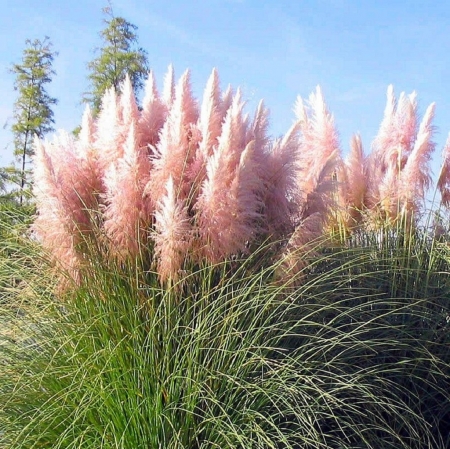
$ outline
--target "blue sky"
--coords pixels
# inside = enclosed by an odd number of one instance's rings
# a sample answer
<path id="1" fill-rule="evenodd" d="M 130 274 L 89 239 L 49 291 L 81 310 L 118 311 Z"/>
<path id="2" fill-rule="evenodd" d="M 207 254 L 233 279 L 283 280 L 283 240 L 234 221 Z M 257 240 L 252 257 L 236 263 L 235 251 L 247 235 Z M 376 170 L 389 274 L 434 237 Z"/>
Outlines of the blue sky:
<path id="1" fill-rule="evenodd" d="M 360 132 L 367 152 L 382 118 L 387 86 L 393 83 L 396 93 L 417 91 L 421 113 L 433 100 L 437 103 L 435 124 L 436 128 L 437 160 L 450 128 L 450 32 L 450 2 L 446 0 L 425 1 L 411 0 L 185 0 L 148 1 L 144 0 L 113 0 L 114 13 L 138 26 L 139 43 L 148 53 L 150 63 L 160 87 L 168 65 L 173 62 L 177 76 L 187 68 L 191 68 L 194 92 L 200 97 L 212 67 L 218 68 L 223 89 L 229 84 L 241 87 L 251 112 L 262 97 L 271 111 L 271 135 L 277 136 L 286 131 L 294 118 L 292 108 L 297 96 L 307 97 L 317 84 L 321 85 L 329 108 L 333 113 L 340 133 L 343 152 L 347 151 L 352 133 Z M 7 165 L 12 159 L 12 136 L 10 131 L 13 104 L 17 94 L 13 90 L 14 76 L 7 71 L 11 64 L 19 61 L 27 38 L 42 38 L 48 34 L 58 55 L 53 66 L 57 73 L 47 91 L 60 101 L 55 110 L 55 128 L 71 130 L 79 124 L 84 106 L 80 104 L 81 94 L 88 88 L 86 63 L 94 57 L 94 49 L 102 44 L 98 34 L 102 27 L 102 9 L 107 3 L 102 0 L 17 0 L 13 1 L 0 0 L 0 165 Z M 436 173 L 438 168 L 435 161 L 433 168 Z"/>

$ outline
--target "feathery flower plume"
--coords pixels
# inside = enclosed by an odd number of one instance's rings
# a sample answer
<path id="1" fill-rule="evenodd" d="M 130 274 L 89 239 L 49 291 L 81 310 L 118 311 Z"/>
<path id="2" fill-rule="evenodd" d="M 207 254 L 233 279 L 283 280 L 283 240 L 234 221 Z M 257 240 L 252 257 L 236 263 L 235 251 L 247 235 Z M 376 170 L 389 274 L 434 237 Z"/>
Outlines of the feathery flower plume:
<path id="1" fill-rule="evenodd" d="M 240 155 L 238 164 L 230 171 L 224 170 L 221 162 L 225 159 L 224 154 L 218 151 L 209 159 L 207 169 L 207 177 L 203 185 L 202 191 L 197 203 L 199 232 L 203 247 L 200 252 L 211 262 L 216 263 L 223 260 L 232 255 L 247 252 L 247 244 L 253 241 L 260 231 L 262 212 L 261 198 L 263 187 L 262 180 L 257 175 L 259 171 L 256 164 L 255 145 L 252 140 Z M 222 147 L 226 152 L 229 148 Z"/>
<path id="2" fill-rule="evenodd" d="M 103 174 L 112 162 L 113 163 L 123 155 L 123 147 L 119 145 L 120 137 L 120 120 L 118 102 L 117 96 L 114 88 L 110 88 L 105 93 L 102 100 L 101 110 L 97 120 L 95 146 L 99 155 L 99 166 Z"/>
<path id="3" fill-rule="evenodd" d="M 384 161 L 386 149 L 391 147 L 393 142 L 395 113 L 397 105 L 397 101 L 394 92 L 393 85 L 389 85 L 387 89 L 387 99 L 383 118 L 377 135 L 372 144 L 372 154 L 374 158 Z"/>
<path id="4" fill-rule="evenodd" d="M 194 186 L 194 190 L 197 191 L 197 187 L 202 183 L 206 173 L 206 161 L 212 154 L 214 146 L 218 144 L 218 138 L 221 132 L 221 128 L 223 117 L 221 109 L 222 103 L 217 70 L 213 69 L 206 85 L 201 106 L 200 114 L 196 128 L 200 134 L 199 142 L 194 161 L 192 163 L 189 172 L 189 177 Z"/>
<path id="5" fill-rule="evenodd" d="M 183 200 L 178 198 L 174 186 L 172 178 L 170 175 L 165 187 L 167 191 L 158 202 L 156 208 L 154 216 L 155 220 L 153 238 L 155 242 L 155 258 L 157 262 L 157 270 L 161 282 L 165 282 L 169 280 L 176 281 L 179 277 L 182 271 L 183 265 L 188 255 L 192 240 L 192 231 L 186 207 Z"/>
<path id="6" fill-rule="evenodd" d="M 417 96 L 415 92 L 407 96 L 403 91 L 397 101 L 395 97 L 392 85 L 389 85 L 387 93 L 387 102 L 382 122 L 377 135 L 372 144 L 372 151 L 367 160 L 366 169 L 368 180 L 367 206 L 376 213 L 376 208 L 383 202 L 386 206 L 386 201 L 389 197 L 394 203 L 398 202 L 395 198 L 397 194 L 396 188 L 400 174 L 405 166 L 406 162 L 412 151 L 417 134 Z M 387 189 L 390 184 L 393 190 L 389 193 Z M 388 214 L 395 213 L 393 208 Z M 384 179 L 387 175 L 389 179 Z"/>
<path id="7" fill-rule="evenodd" d="M 75 143 L 71 137 L 66 134 L 62 134 L 54 139 L 53 143 L 43 142 L 36 138 L 35 149 L 34 191 L 38 215 L 33 225 L 33 229 L 45 248 L 50 250 L 54 259 L 64 267 L 74 279 L 78 280 L 78 269 L 82 260 L 82 250 L 80 246 L 83 242 L 83 237 L 92 230 L 90 208 L 97 202 L 88 180 L 84 175 L 83 166 L 77 156 Z"/>
<path id="8" fill-rule="evenodd" d="M 186 199 L 190 189 L 187 179 L 187 169 L 192 160 L 194 153 L 191 148 L 190 135 L 191 125 L 196 122 L 198 117 L 197 105 L 192 95 L 190 81 L 190 74 L 187 70 L 178 82 L 176 89 L 175 99 L 160 134 L 160 139 L 156 147 L 156 153 L 152 160 L 153 164 L 152 175 L 148 184 L 145 189 L 145 193 L 150 195 L 154 203 L 158 202 L 164 193 L 167 181 L 171 176 L 175 188 L 179 194 L 183 194 Z"/>
<path id="9" fill-rule="evenodd" d="M 443 206 L 448 208 L 450 205 L 450 132 L 449 134 L 442 152 L 442 160 L 443 160 L 437 184 L 439 190 L 441 195 L 441 202 Z"/>
<path id="10" fill-rule="evenodd" d="M 322 178 L 325 172 L 330 178 L 322 183 L 322 195 L 325 194 L 323 187 L 328 186 L 331 190 L 326 194 L 332 197 L 334 186 L 331 180 L 334 170 L 329 168 L 331 163 L 338 165 L 340 161 L 339 137 L 335 125 L 333 116 L 328 110 L 323 97 L 320 87 L 317 85 L 316 92 L 311 94 L 309 98 L 308 109 L 304 104 L 300 96 L 298 98 L 294 110 L 298 120 L 300 131 L 300 155 L 298 159 L 298 170 L 297 183 L 299 191 L 299 196 L 304 200 L 299 202 L 299 208 L 298 213 L 302 214 L 301 210 L 309 209 L 308 200 L 308 195 L 317 189 L 318 180 Z M 328 200 L 323 202 L 324 205 L 329 202 Z M 323 169 L 327 166 L 327 170 Z"/>
<path id="11" fill-rule="evenodd" d="M 418 128 L 417 94 L 414 90 L 412 93 L 407 96 L 403 93 L 400 95 L 395 116 L 395 129 L 396 133 L 395 137 L 398 143 L 399 153 L 397 156 L 397 160 L 399 160 L 402 169 L 413 148 L 417 136 Z M 394 152 L 394 157 L 396 156 Z"/>
<path id="12" fill-rule="evenodd" d="M 336 191 L 334 175 L 340 162 L 340 155 L 338 150 L 334 150 L 324 162 L 320 172 L 316 178 L 312 180 L 312 184 L 313 188 L 307 194 L 306 200 L 303 205 L 300 217 L 300 222 L 304 220 L 309 216 L 315 214 L 319 214 L 323 217 L 322 222 L 326 222 L 332 209 L 335 205 L 333 194 Z"/>
<path id="13" fill-rule="evenodd" d="M 314 189 L 308 194 L 305 206 L 296 224 L 295 229 L 289 239 L 282 255 L 282 261 L 278 275 L 281 281 L 295 284 L 301 281 L 301 272 L 307 265 L 307 256 L 313 254 L 318 245 L 319 240 L 323 237 L 325 229 L 328 223 L 332 205 L 330 195 L 332 180 L 332 174 L 336 168 L 337 161 L 340 157 L 338 151 L 336 150 L 330 154 L 314 184 Z"/>
<path id="14" fill-rule="evenodd" d="M 249 141 L 254 139 L 256 147 L 260 148 L 261 151 L 265 150 L 269 142 L 267 132 L 269 124 L 269 112 L 267 108 L 265 108 L 263 100 L 260 100 L 252 123 L 249 129 L 249 134 L 247 138 L 248 142 Z"/>
<path id="15" fill-rule="evenodd" d="M 288 242 L 281 257 L 281 263 L 277 271 L 276 276 L 279 284 L 286 285 L 299 285 L 302 281 L 303 277 L 302 272 L 308 265 L 308 257 L 316 253 L 313 251 L 318 247 L 319 239 L 323 234 L 323 226 L 325 225 L 321 213 L 315 213 L 305 218 L 296 228 L 290 237 Z"/>
<path id="16" fill-rule="evenodd" d="M 132 121 L 124 149 L 124 156 L 112 164 L 105 175 L 106 194 L 105 195 L 104 228 L 111 241 L 114 254 L 120 258 L 135 257 L 139 254 L 140 245 L 146 243 L 148 231 L 150 226 L 153 209 L 149 199 L 145 198 L 143 194 L 144 188 L 148 181 L 151 168 L 146 149 L 138 146 L 135 125 Z"/>
<path id="17" fill-rule="evenodd" d="M 419 128 L 414 146 L 412 151 L 408 158 L 400 176 L 399 195 L 400 200 L 407 213 L 417 212 L 419 207 L 418 203 L 425 199 L 425 192 L 431 182 L 429 162 L 432 154 L 435 148 L 435 144 L 432 140 L 433 132 L 432 122 L 434 117 L 435 103 L 432 103 L 427 109 Z"/>
<path id="18" fill-rule="evenodd" d="M 207 259 L 214 263 L 219 261 L 233 254 L 246 251 L 246 243 L 253 240 L 259 229 L 260 211 L 260 199 L 263 189 L 262 179 L 258 175 L 260 171 L 257 162 L 255 142 L 246 142 L 247 132 L 242 112 L 243 106 L 239 89 L 234 98 L 223 125 L 217 148 L 209 159 L 207 165 L 207 175 L 202 187 L 196 206 L 200 238 Z"/>
<path id="19" fill-rule="evenodd" d="M 382 198 L 380 191 L 380 186 L 386 173 L 388 165 L 386 161 L 386 157 L 387 149 L 393 146 L 392 142 L 394 131 L 394 125 L 395 113 L 397 104 L 394 92 L 393 86 L 389 85 L 387 91 L 387 99 L 383 118 L 378 132 L 372 144 L 372 150 L 367 159 L 366 164 L 366 173 L 368 177 L 367 184 L 367 207 L 371 209 L 375 208 Z M 392 173 L 392 169 L 389 171 Z"/>
<path id="20" fill-rule="evenodd" d="M 402 91 L 397 102 L 392 91 L 387 95 L 394 98 L 388 98 L 389 105 L 387 106 L 388 114 L 383 122 L 382 126 L 378 135 L 374 141 L 374 145 L 384 164 L 396 167 L 398 171 L 402 169 L 413 147 L 417 132 L 417 94 L 414 92 L 408 96 Z M 394 108 L 392 111 L 392 104 L 394 104 Z"/>
<path id="21" fill-rule="evenodd" d="M 220 110 L 222 118 L 222 122 L 224 120 L 228 112 L 228 111 L 232 104 L 234 96 L 233 91 L 233 90 L 230 84 L 225 91 L 222 96 L 222 101 Z"/>
<path id="22" fill-rule="evenodd" d="M 81 158 L 74 137 L 65 132 L 61 132 L 55 136 L 52 143 L 44 144 L 53 168 L 53 182 L 57 190 L 53 192 L 53 195 L 58 198 L 61 208 L 66 211 L 67 219 L 81 230 L 89 230 L 91 222 L 89 213 L 97 204 L 94 188 L 98 183 L 98 179 L 92 179 L 90 172 L 85 170 L 86 167 Z"/>
<path id="23" fill-rule="evenodd" d="M 350 148 L 350 152 L 344 163 L 345 177 L 346 183 L 345 190 L 347 205 L 347 210 L 349 218 L 354 222 L 350 224 L 355 224 L 361 219 L 361 212 L 364 208 L 367 185 L 367 181 L 364 163 L 364 155 L 361 138 L 359 134 L 357 134 L 352 136 Z"/>
<path id="24" fill-rule="evenodd" d="M 269 110 L 264 105 L 263 100 L 260 100 L 252 121 L 247 130 L 246 142 L 254 141 L 255 149 L 254 153 L 257 158 L 257 164 L 261 169 L 260 177 L 263 178 L 263 171 L 267 170 L 267 166 L 270 149 L 270 140 L 267 133 L 269 125 Z"/>
<path id="25" fill-rule="evenodd" d="M 138 121 L 139 113 L 138 107 L 136 103 L 136 99 L 132 84 L 130 78 L 127 73 L 126 76 L 121 86 L 120 103 L 120 109 L 122 116 L 122 125 L 125 130 L 126 135 L 130 126 L 132 122 L 136 123 Z M 125 139 L 127 138 L 125 135 Z"/>
<path id="26" fill-rule="evenodd" d="M 98 150 L 95 145 L 95 135 L 96 125 L 94 121 L 90 107 L 87 105 L 83 115 L 81 129 L 76 144 L 79 161 L 79 169 L 82 173 L 81 178 L 82 179 L 86 189 L 98 199 L 98 195 L 104 191 L 101 175 Z M 94 209 L 97 209 L 97 200 L 88 206 Z"/>
<path id="27" fill-rule="evenodd" d="M 382 177 L 378 186 L 378 192 L 379 198 L 376 207 L 371 208 L 370 213 L 371 226 L 376 225 L 378 220 L 387 220 L 393 222 L 398 218 L 399 208 L 399 199 L 398 195 L 399 187 L 399 178 L 397 170 L 394 165 L 389 165 L 386 169 L 383 177 Z"/>
<path id="28" fill-rule="evenodd" d="M 216 143 L 221 131 L 221 126 L 223 117 L 220 109 L 222 104 L 220 88 L 220 82 L 217 70 L 213 69 L 205 88 L 198 125 L 202 135 L 202 142 L 200 148 L 206 157 L 211 156 L 213 147 Z"/>
<path id="29" fill-rule="evenodd" d="M 159 133 L 163 126 L 167 115 L 167 108 L 159 96 L 153 72 L 151 70 L 145 85 L 145 92 L 142 106 L 142 110 L 138 122 L 139 146 L 148 145 L 150 149 L 155 146 L 159 139 Z"/>
<path id="30" fill-rule="evenodd" d="M 172 64 L 170 64 L 167 72 L 164 79 L 163 90 L 163 96 L 162 96 L 164 104 L 166 105 L 167 109 L 170 109 L 174 101 L 175 97 L 175 80 L 174 69 Z"/>
<path id="31" fill-rule="evenodd" d="M 36 207 L 39 212 L 32 226 L 32 230 L 45 248 L 50 250 L 53 258 L 56 263 L 66 269 L 72 278 L 78 279 L 78 269 L 80 261 L 79 256 L 75 248 L 75 236 L 72 229 L 67 229 L 64 211 L 60 208 L 56 175 L 50 156 L 46 150 L 47 144 L 36 138 L 34 143 L 35 147 L 35 153 L 34 162 L 35 166 L 34 175 L 34 184 L 33 189 L 36 201 Z"/>
<path id="32" fill-rule="evenodd" d="M 295 203 L 298 199 L 297 178 L 297 166 L 299 154 L 299 149 L 298 134 L 299 124 L 295 123 L 281 139 L 277 139 L 273 144 L 272 148 L 267 152 L 265 163 L 260 166 L 261 170 L 261 176 L 265 184 L 265 194 L 264 199 L 266 230 L 267 233 L 277 239 L 284 237 L 291 233 L 293 225 L 292 218 Z"/>
<path id="33" fill-rule="evenodd" d="M 93 146 L 95 139 L 95 135 L 96 129 L 94 120 L 90 106 L 87 104 L 83 114 L 82 119 L 81 127 L 79 135 L 79 141 L 84 148 L 89 148 Z"/>

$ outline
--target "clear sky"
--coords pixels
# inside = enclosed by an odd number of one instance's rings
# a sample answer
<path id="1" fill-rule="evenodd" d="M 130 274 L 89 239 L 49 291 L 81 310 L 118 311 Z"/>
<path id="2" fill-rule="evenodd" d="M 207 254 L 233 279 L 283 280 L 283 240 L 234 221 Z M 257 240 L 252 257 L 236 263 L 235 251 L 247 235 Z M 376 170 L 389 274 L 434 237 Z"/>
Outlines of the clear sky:
<path id="1" fill-rule="evenodd" d="M 333 112 L 341 138 L 342 150 L 347 151 L 352 133 L 360 131 L 366 152 L 381 122 L 385 103 L 387 86 L 393 83 L 396 93 L 417 91 L 421 114 L 433 100 L 437 103 L 435 124 L 438 160 L 450 127 L 450 0 L 157 0 L 113 0 L 114 13 L 138 26 L 139 43 L 147 52 L 160 88 L 168 65 L 173 62 L 178 77 L 187 68 L 191 68 L 194 92 L 200 97 L 212 67 L 218 68 L 223 89 L 229 84 L 242 87 L 250 112 L 262 97 L 271 111 L 271 134 L 276 137 L 288 129 L 294 117 L 292 109 L 297 96 L 307 97 L 317 84 L 321 85 L 329 108 Z M 80 104 L 81 94 L 88 88 L 86 63 L 94 57 L 94 49 L 102 44 L 98 33 L 103 27 L 101 10 L 107 3 L 101 0 L 0 0 L 0 165 L 7 165 L 12 159 L 12 136 L 10 131 L 13 104 L 17 94 L 13 90 L 14 76 L 7 71 L 11 63 L 20 61 L 26 38 L 43 38 L 48 35 L 59 54 L 53 65 L 57 73 L 47 91 L 60 101 L 55 110 L 55 128 L 72 130 L 79 124 L 84 106 Z M 432 168 L 437 172 L 437 161 Z"/>

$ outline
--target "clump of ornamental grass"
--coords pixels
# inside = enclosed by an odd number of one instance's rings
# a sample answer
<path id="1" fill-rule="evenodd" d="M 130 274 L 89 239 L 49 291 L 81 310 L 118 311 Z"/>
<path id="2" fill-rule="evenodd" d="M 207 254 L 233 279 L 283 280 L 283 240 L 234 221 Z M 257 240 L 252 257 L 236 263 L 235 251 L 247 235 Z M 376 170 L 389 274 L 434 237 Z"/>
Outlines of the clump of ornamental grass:
<path id="1" fill-rule="evenodd" d="M 53 142 L 36 141 L 35 188 L 37 215 L 30 234 L 48 253 L 48 259 L 23 235 L 10 262 L 3 264 L 1 284 L 10 283 L 10 303 L 32 305 L 25 310 L 2 309 L 5 323 L 16 331 L 3 337 L 0 391 L 6 401 L 0 412 L 2 447 L 207 448 L 380 448 L 448 448 L 449 395 L 449 293 L 447 245 L 421 230 L 418 218 L 429 181 L 428 161 L 435 145 L 432 140 L 434 105 L 429 107 L 419 125 L 415 93 L 396 100 L 390 87 L 385 115 L 370 155 L 364 156 L 361 140 L 355 136 L 348 160 L 341 159 L 337 129 L 319 88 L 305 101 L 297 99 L 294 123 L 284 136 L 274 141 L 267 136 L 268 112 L 262 102 L 250 119 L 239 90 L 221 92 L 216 70 L 210 75 L 201 104 L 192 95 L 188 71 L 176 83 L 170 67 L 161 96 L 150 72 L 142 107 L 138 108 L 128 79 L 120 92 L 107 91 L 97 118 L 87 108 L 78 140 L 62 132 Z M 449 169 L 446 145 L 438 185 L 445 208 Z M 23 263 L 19 284 L 3 280 Z"/>
<path id="2" fill-rule="evenodd" d="M 15 315 L 9 314 L 9 325 L 14 327 L 15 335 L 1 337 L 0 391 L 3 401 L 0 411 L 1 446 L 7 448 L 231 448 L 380 448 L 448 448 L 449 398 L 449 299 L 448 263 L 440 246 L 417 235 L 405 241 L 386 231 L 384 239 L 375 234 L 361 233 L 346 250 L 323 244 L 315 249 L 301 275 L 302 283 L 282 285 L 274 278 L 279 266 L 270 262 L 272 248 L 263 247 L 244 260 L 235 258 L 223 263 L 191 269 L 180 282 L 161 286 L 157 273 L 139 269 L 139 263 L 125 263 L 106 257 L 93 248 L 79 279 L 63 291 L 45 288 L 45 265 L 41 261 L 40 276 L 27 279 L 34 307 Z M 21 299 L 23 290 L 15 289 L 16 305 Z M 24 244 L 21 252 L 31 251 Z"/>

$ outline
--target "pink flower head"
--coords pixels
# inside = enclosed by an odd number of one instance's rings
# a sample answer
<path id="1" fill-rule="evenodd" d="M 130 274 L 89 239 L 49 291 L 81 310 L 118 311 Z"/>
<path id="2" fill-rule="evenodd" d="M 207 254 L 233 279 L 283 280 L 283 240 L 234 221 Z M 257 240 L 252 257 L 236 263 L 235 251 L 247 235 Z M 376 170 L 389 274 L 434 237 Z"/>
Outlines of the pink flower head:
<path id="1" fill-rule="evenodd" d="M 157 262 L 158 275 L 162 283 L 170 279 L 176 281 L 179 277 L 190 248 L 192 241 L 192 231 L 184 201 L 178 198 L 174 186 L 173 179 L 169 176 L 166 186 L 166 192 L 157 203 L 155 214 L 155 221 L 153 237 L 155 242 L 155 258 Z"/>
<path id="2" fill-rule="evenodd" d="M 74 139 L 66 134 L 59 134 L 52 143 L 35 140 L 35 151 L 34 190 L 38 215 L 33 225 L 33 229 L 44 247 L 50 251 L 54 259 L 66 269 L 74 279 L 78 279 L 78 269 L 82 260 L 84 237 L 92 231 L 92 209 L 97 203 L 89 172 L 86 176 L 85 167 L 77 153 Z"/>
<path id="3" fill-rule="evenodd" d="M 99 164 L 102 172 L 105 172 L 108 167 L 123 155 L 123 149 L 121 145 L 120 126 L 120 119 L 117 95 L 113 87 L 107 90 L 103 97 L 102 102 L 101 110 L 97 120 L 95 146 L 99 155 Z"/>
<path id="4" fill-rule="evenodd" d="M 332 163 L 336 165 L 340 163 L 340 153 L 339 136 L 335 126 L 333 115 L 328 111 L 320 87 L 317 85 L 316 92 L 311 94 L 309 98 L 308 107 L 305 106 L 300 96 L 294 109 L 298 120 L 300 131 L 300 153 L 297 166 L 298 172 L 297 183 L 299 191 L 299 196 L 304 199 L 298 204 L 299 210 L 304 210 L 309 208 L 308 202 L 308 195 L 317 190 L 319 179 L 323 178 L 325 172 L 330 179 L 324 179 L 320 182 L 322 190 L 326 185 L 331 189 L 327 195 L 332 195 L 334 187 L 330 180 L 333 175 L 335 167 L 331 167 Z"/>
<path id="5" fill-rule="evenodd" d="M 347 182 L 346 189 L 347 202 L 350 209 L 350 214 L 362 210 L 365 204 L 365 198 L 367 186 L 367 182 L 364 165 L 365 160 L 364 155 L 361 138 L 358 134 L 352 136 L 350 152 L 345 162 L 346 182 Z"/>
<path id="6" fill-rule="evenodd" d="M 150 162 L 145 148 L 139 147 L 137 141 L 135 125 L 132 121 L 124 148 L 124 155 L 110 166 L 105 176 L 105 183 L 107 190 L 105 196 L 106 208 L 104 214 L 104 228 L 112 243 L 113 252 L 121 258 L 130 256 L 134 258 L 139 254 L 141 244 L 146 242 L 153 209 L 151 202 L 143 196 L 144 188 L 148 181 L 150 173 Z"/>
<path id="7" fill-rule="evenodd" d="M 419 128 L 414 146 L 409 156 L 401 173 L 399 196 L 401 202 L 408 212 L 417 212 L 419 207 L 419 202 L 425 200 L 425 193 L 431 183 L 430 169 L 429 164 L 432 154 L 435 148 L 435 144 L 432 140 L 433 134 L 433 129 L 432 122 L 434 117 L 435 105 L 433 102 L 427 109 Z"/>
<path id="8" fill-rule="evenodd" d="M 450 132 L 449 134 L 442 152 L 442 159 L 443 159 L 437 185 L 441 195 L 441 201 L 444 206 L 448 208 L 450 205 Z"/>
<path id="9" fill-rule="evenodd" d="M 206 172 L 206 162 L 213 152 L 213 148 L 217 145 L 221 130 L 223 117 L 221 109 L 222 103 L 217 70 L 213 69 L 206 86 L 203 97 L 199 118 L 196 127 L 198 134 L 198 145 L 194 159 L 190 167 L 189 174 L 190 180 L 194 187 L 194 196 L 197 192 L 199 187 L 204 179 Z"/>
<path id="10" fill-rule="evenodd" d="M 247 243 L 253 241 L 260 231 L 262 212 L 261 198 L 263 189 L 262 179 L 258 175 L 259 169 L 256 164 L 255 145 L 252 140 L 246 147 L 240 156 L 238 163 L 231 172 L 224 169 L 222 164 L 223 154 L 218 151 L 209 159 L 207 167 L 207 177 L 203 185 L 202 191 L 197 204 L 199 232 L 203 246 L 203 253 L 210 262 L 215 263 L 221 261 L 234 254 L 245 253 Z"/>
<path id="11" fill-rule="evenodd" d="M 156 85 L 153 72 L 150 72 L 145 87 L 145 93 L 142 105 L 142 111 L 138 121 L 139 146 L 145 146 L 154 147 L 157 143 L 159 139 L 159 134 L 165 122 L 167 114 L 167 107 L 160 98 Z"/>
<path id="12" fill-rule="evenodd" d="M 175 188 L 179 193 L 181 190 L 186 197 L 189 193 L 190 187 L 187 181 L 187 168 L 191 162 L 195 151 L 191 148 L 190 135 L 190 131 L 193 123 L 197 121 L 198 115 L 197 106 L 191 92 L 190 77 L 189 71 L 186 71 L 181 78 L 176 89 L 175 99 L 160 134 L 160 139 L 156 147 L 156 153 L 153 159 L 153 166 L 152 175 L 149 183 L 146 188 L 146 192 L 150 195 L 154 202 L 158 202 L 164 193 L 168 179 L 171 177 Z"/>
<path id="13" fill-rule="evenodd" d="M 372 145 L 372 152 L 367 159 L 366 168 L 368 179 L 367 184 L 368 188 L 367 195 L 368 207 L 373 208 L 378 204 L 385 201 L 387 197 L 395 197 L 395 192 L 388 193 L 386 190 L 389 180 L 383 178 L 387 176 L 393 180 L 395 172 L 398 177 L 412 151 L 416 139 L 418 118 L 417 113 L 417 96 L 415 92 L 407 96 L 403 91 L 397 102 L 392 85 L 389 85 L 387 93 L 387 102 L 382 123 Z M 380 185 L 384 184 L 383 192 L 380 191 Z M 394 184 L 397 185 L 397 179 Z"/>
<path id="14" fill-rule="evenodd" d="M 120 104 L 120 109 L 122 116 L 122 125 L 125 130 L 125 134 L 127 135 L 130 126 L 132 122 L 137 122 L 139 117 L 139 112 L 138 107 L 136 103 L 136 99 L 132 84 L 130 78 L 127 73 L 125 79 L 121 85 Z"/>
<path id="15" fill-rule="evenodd" d="M 268 233 L 276 238 L 280 238 L 291 232 L 293 224 L 293 216 L 294 204 L 299 198 L 295 196 L 298 194 L 297 185 L 297 165 L 299 154 L 298 132 L 299 124 L 295 123 L 281 139 L 277 139 L 267 153 L 265 162 L 261 167 L 261 175 L 265 184 L 265 197 L 264 201 L 267 231 Z"/>
<path id="16" fill-rule="evenodd" d="M 171 108 L 175 98 L 175 80 L 174 69 L 172 64 L 170 64 L 164 80 L 163 93 L 163 101 L 167 108 L 167 110 Z"/>
<path id="17" fill-rule="evenodd" d="M 96 128 L 91 109 L 87 104 L 85 110 L 83 114 L 81 127 L 79 135 L 79 140 L 84 148 L 88 148 L 93 146 L 95 140 L 95 136 Z"/>

